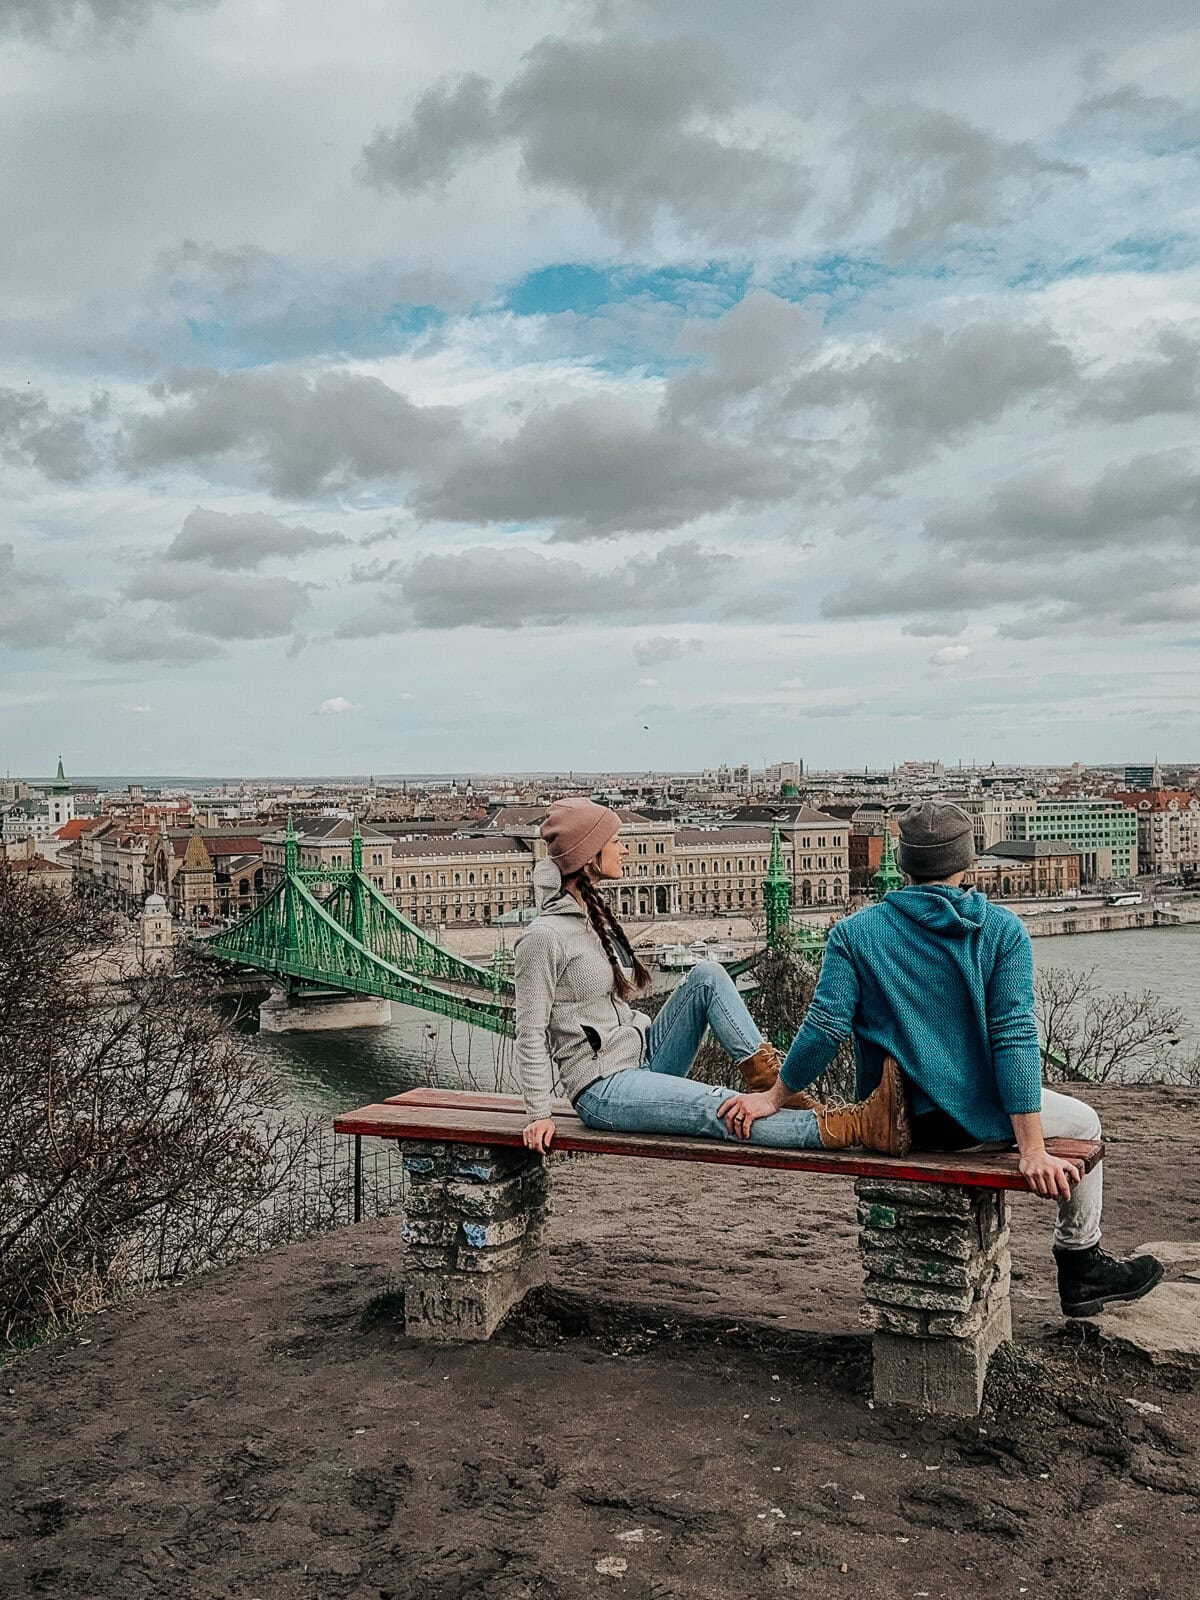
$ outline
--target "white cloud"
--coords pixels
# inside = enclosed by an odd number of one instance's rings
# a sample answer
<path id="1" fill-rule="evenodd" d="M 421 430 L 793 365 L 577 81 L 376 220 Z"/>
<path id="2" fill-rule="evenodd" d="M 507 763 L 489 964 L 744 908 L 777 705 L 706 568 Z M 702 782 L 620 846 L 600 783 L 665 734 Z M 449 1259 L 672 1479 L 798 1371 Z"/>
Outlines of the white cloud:
<path id="1" fill-rule="evenodd" d="M 355 709 L 353 702 L 342 696 L 333 696 L 323 700 L 318 709 L 318 715 L 338 715 L 346 713 Z"/>
<path id="2" fill-rule="evenodd" d="M 962 644 L 939 647 L 930 657 L 930 662 L 938 666 L 954 666 L 960 664 L 971 657 L 974 653 L 972 647 Z"/>

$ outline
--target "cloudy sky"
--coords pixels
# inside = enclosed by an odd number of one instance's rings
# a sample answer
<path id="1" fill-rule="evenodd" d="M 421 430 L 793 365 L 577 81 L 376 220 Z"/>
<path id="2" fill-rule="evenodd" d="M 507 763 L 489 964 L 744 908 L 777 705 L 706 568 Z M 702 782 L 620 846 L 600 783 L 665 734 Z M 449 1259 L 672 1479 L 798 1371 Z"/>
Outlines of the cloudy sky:
<path id="1" fill-rule="evenodd" d="M 1200 29 L 1193 0 L 1092 0 L 1082 34 L 1077 7 L 1037 0 L 808 0 L 454 0 L 5 0 L 0 10 L 0 474 L 0 770 L 42 774 L 62 750 L 70 772 L 228 773 L 672 767 L 802 757 L 815 767 L 941 756 L 944 761 L 1199 759 L 1200 615 Z"/>

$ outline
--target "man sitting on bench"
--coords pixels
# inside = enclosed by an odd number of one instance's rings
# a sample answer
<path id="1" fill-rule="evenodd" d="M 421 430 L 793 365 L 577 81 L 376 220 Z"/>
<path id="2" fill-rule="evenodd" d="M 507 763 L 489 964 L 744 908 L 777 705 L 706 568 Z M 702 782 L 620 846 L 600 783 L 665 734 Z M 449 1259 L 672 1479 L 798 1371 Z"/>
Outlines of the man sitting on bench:
<path id="1" fill-rule="evenodd" d="M 1161 1280 L 1163 1266 L 1151 1255 L 1117 1260 L 1101 1248 L 1102 1168 L 1083 1176 L 1079 1165 L 1046 1151 L 1046 1136 L 1098 1141 L 1102 1132 L 1096 1112 L 1082 1101 L 1043 1088 L 1034 1010 L 1032 948 L 1021 919 L 961 883 L 974 858 L 972 819 L 947 802 L 925 801 L 900 816 L 899 864 L 911 883 L 835 925 L 831 930 L 815 996 L 776 1082 L 764 1092 L 743 1094 L 721 1110 L 731 1131 L 742 1137 L 758 1117 L 772 1115 L 822 1073 L 846 1038 L 854 1039 L 858 1096 L 870 1094 L 890 1059 L 898 1061 L 910 1086 L 914 1149 L 955 1150 L 986 1142 L 1017 1143 L 1022 1173 L 1035 1194 L 1059 1201 L 1054 1249 L 1062 1313 L 1070 1317 L 1093 1316 L 1109 1302 L 1136 1300 Z"/>

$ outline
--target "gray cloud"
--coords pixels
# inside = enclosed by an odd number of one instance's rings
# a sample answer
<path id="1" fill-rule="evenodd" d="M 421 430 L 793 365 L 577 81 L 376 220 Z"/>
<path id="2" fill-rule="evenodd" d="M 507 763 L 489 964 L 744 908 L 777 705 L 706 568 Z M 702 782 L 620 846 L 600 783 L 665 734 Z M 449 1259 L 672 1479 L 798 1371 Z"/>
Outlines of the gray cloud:
<path id="1" fill-rule="evenodd" d="M 980 562 L 955 564 L 946 562 L 898 572 L 864 572 L 842 588 L 826 595 L 821 604 L 821 616 L 832 619 L 908 616 L 916 615 L 932 619 L 947 613 L 954 616 L 1007 601 L 1027 599 L 1031 592 L 1031 581 L 1026 574 L 992 567 Z"/>
<path id="2" fill-rule="evenodd" d="M 170 666 L 186 666 L 220 657 L 225 652 L 213 640 L 179 630 L 174 624 L 169 611 L 155 612 L 147 615 L 127 609 L 112 617 L 92 633 L 88 641 L 92 656 L 114 665 L 154 663 Z"/>
<path id="3" fill-rule="evenodd" d="M 341 637 L 365 637 L 417 628 L 443 629 L 469 626 L 503 628 L 560 623 L 566 620 L 673 612 L 699 606 L 714 590 L 720 566 L 718 556 L 690 541 L 664 549 L 651 557 L 636 557 L 609 571 L 596 571 L 575 560 L 521 548 L 478 547 L 445 555 L 428 554 L 400 567 L 398 588 L 373 609 L 346 622 L 339 631 Z"/>
<path id="4" fill-rule="evenodd" d="M 197 506 L 185 519 L 180 530 L 163 554 L 167 561 L 204 562 L 227 571 L 250 570 L 272 556 L 297 556 L 315 550 L 348 543 L 345 537 L 336 533 L 324 533 L 300 524 L 289 525 L 265 513 L 221 513 Z"/>
<path id="5" fill-rule="evenodd" d="M 1097 91 L 1083 98 L 1075 107 L 1066 125 L 1067 132 L 1094 140 L 1105 135 L 1123 143 L 1140 138 L 1159 150 L 1191 146 L 1200 142 L 1200 112 L 1171 96 L 1149 94 L 1138 85 L 1129 83 Z"/>
<path id="6" fill-rule="evenodd" d="M 72 590 L 63 580 L 17 566 L 13 544 L 0 541 L 0 645 L 12 647 L 35 647 L 63 644 L 74 637 L 83 623 L 101 616 L 106 608 L 102 600 Z"/>
<path id="7" fill-rule="evenodd" d="M 799 378 L 787 397 L 796 406 L 825 406 L 857 401 L 866 408 L 875 430 L 876 470 L 892 471 L 911 464 L 939 443 L 1000 416 L 1010 406 L 1059 394 L 1077 372 L 1073 354 L 1046 325 L 1016 326 L 983 321 L 950 331 L 928 326 L 895 347 L 837 365 L 820 366 Z"/>
<path id="8" fill-rule="evenodd" d="M 123 463 L 133 473 L 186 464 L 205 466 L 232 455 L 250 458 L 260 479 L 277 495 L 297 497 L 322 493 L 359 482 L 391 479 L 429 461 L 430 454 L 457 436 L 460 427 L 456 414 L 446 408 L 417 406 L 377 378 L 334 369 L 310 378 L 283 370 L 221 372 L 208 368 L 177 371 L 152 391 L 163 403 L 161 410 L 130 421 L 120 449 Z"/>
<path id="9" fill-rule="evenodd" d="M 809 196 L 808 178 L 795 162 L 761 143 L 714 131 L 745 103 L 722 56 L 691 41 L 637 42 L 623 39 L 575 40 L 547 36 L 529 52 L 520 71 L 501 92 L 476 74 L 434 87 L 419 99 L 409 120 L 392 132 L 379 132 L 364 148 L 359 172 L 367 181 L 407 193 L 444 185 L 465 160 L 512 142 L 520 152 L 522 180 L 529 186 L 569 193 L 626 241 L 645 241 L 661 219 L 667 219 L 686 237 L 742 247 L 748 240 L 778 233 L 801 214 Z"/>
<path id="10" fill-rule="evenodd" d="M 633 648 L 634 659 L 641 665 L 654 665 L 703 652 L 703 642 L 696 638 L 686 639 L 674 636 L 660 635 L 639 641 Z"/>
<path id="11" fill-rule="evenodd" d="M 1055 182 L 1086 177 L 1083 166 L 1043 156 L 1030 142 L 999 139 L 961 116 L 909 104 L 869 110 L 846 139 L 855 160 L 847 212 L 853 218 L 877 207 L 892 217 L 885 241 L 893 258 L 935 249 L 965 230 L 993 225 L 1045 196 Z"/>
<path id="12" fill-rule="evenodd" d="M 1116 367 L 1091 384 L 1080 401 L 1080 413 L 1100 416 L 1115 421 L 1128 421 L 1155 414 L 1192 413 L 1200 409 L 1200 340 L 1177 329 L 1164 329 L 1157 334 L 1151 356 Z"/>
<path id="13" fill-rule="evenodd" d="M 1017 605 L 1025 608 L 996 625 L 1001 637 L 1028 639 L 1059 633 L 1088 632 L 1100 621 L 1134 627 L 1194 621 L 1200 618 L 1200 585 L 1181 584 L 1178 567 L 1169 561 L 1149 556 L 1138 561 L 1088 561 L 1048 565 L 974 559 L 953 565 L 945 560 L 894 573 L 871 573 L 824 597 L 820 613 L 829 619 L 911 618 L 902 631 L 914 637 L 950 636 L 962 632 L 968 616 Z"/>
<path id="14" fill-rule="evenodd" d="M 422 485 L 413 497 L 413 508 L 426 516 L 477 524 L 552 522 L 557 539 L 576 541 L 627 531 L 672 529 L 710 513 L 782 500 L 796 484 L 795 468 L 774 455 L 709 437 L 668 419 L 648 415 L 635 404 L 598 396 L 534 412 L 510 441 L 481 440 L 457 452 L 441 476 Z"/>
<path id="15" fill-rule="evenodd" d="M 154 10 L 173 11 L 213 8 L 220 0 L 5 0 L 0 12 L 0 33 L 9 32 L 36 39 L 58 43 L 83 43 L 93 38 L 111 35 L 127 38 L 147 22 Z"/>
<path id="16" fill-rule="evenodd" d="M 306 586 L 286 578 L 226 575 L 200 565 L 160 561 L 149 564 L 128 583 L 124 591 L 126 599 L 159 601 L 167 606 L 176 625 L 185 631 L 223 640 L 272 638 L 290 634 L 300 613 L 309 604 Z"/>
<path id="17" fill-rule="evenodd" d="M 1141 456 L 1109 468 L 1091 481 L 1074 476 L 1063 465 L 1041 468 L 1010 479 L 981 506 L 928 518 L 924 530 L 934 544 L 1000 562 L 1033 557 L 1056 558 L 1066 553 L 1128 547 L 1132 541 L 1171 539 L 1192 546 L 1200 543 L 1200 471 L 1189 451 L 1172 450 Z"/>
<path id="18" fill-rule="evenodd" d="M 464 161 L 487 151 L 508 136 L 504 120 L 497 109 L 491 81 L 470 72 L 454 80 L 442 81 L 419 95 L 408 122 L 391 132 L 379 131 L 363 149 L 358 175 L 369 183 L 407 193 L 444 187 Z"/>
<path id="19" fill-rule="evenodd" d="M 753 290 L 723 317 L 692 321 L 680 332 L 680 351 L 700 357 L 700 364 L 684 371 L 671 381 L 667 404 L 670 415 L 715 420 L 726 407 L 759 392 L 766 385 L 787 377 L 814 354 L 821 336 L 821 320 L 811 309 L 786 301 L 764 290 Z"/>
<path id="20" fill-rule="evenodd" d="M 107 400 L 100 396 L 89 409 L 54 409 L 44 394 L 29 387 L 22 389 L 0 387 L 0 459 L 37 468 L 50 480 L 65 483 L 81 482 L 93 474 L 100 462 L 93 438 L 93 428 L 106 414 Z"/>

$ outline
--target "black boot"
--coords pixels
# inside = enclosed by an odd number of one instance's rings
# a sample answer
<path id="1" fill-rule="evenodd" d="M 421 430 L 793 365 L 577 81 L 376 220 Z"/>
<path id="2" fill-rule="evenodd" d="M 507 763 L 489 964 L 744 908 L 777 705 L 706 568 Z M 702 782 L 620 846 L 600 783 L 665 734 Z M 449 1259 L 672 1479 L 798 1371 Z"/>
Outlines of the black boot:
<path id="1" fill-rule="evenodd" d="M 1097 1244 L 1087 1249 L 1066 1249 L 1054 1246 L 1061 1306 L 1064 1316 L 1071 1318 L 1088 1317 L 1098 1314 L 1108 1303 L 1133 1301 L 1149 1293 L 1163 1278 L 1163 1264 L 1150 1254 L 1121 1259 L 1112 1257 Z"/>

